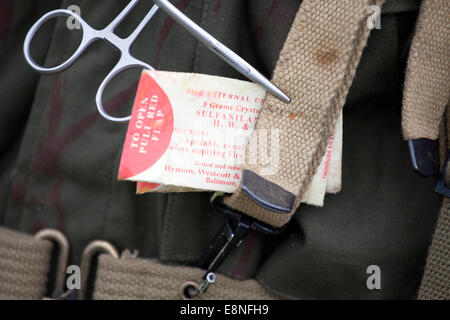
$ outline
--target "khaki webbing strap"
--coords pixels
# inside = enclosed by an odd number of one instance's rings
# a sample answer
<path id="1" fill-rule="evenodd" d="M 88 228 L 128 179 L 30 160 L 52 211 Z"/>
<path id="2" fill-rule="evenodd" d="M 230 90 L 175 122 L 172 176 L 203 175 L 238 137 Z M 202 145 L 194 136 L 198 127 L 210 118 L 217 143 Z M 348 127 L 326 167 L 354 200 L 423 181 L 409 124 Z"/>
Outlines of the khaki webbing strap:
<path id="1" fill-rule="evenodd" d="M 257 131 L 264 130 L 268 131 L 267 146 L 275 146 L 278 142 L 271 140 L 271 131 L 279 129 L 279 148 L 274 149 L 275 153 L 279 152 L 279 169 L 272 172 L 266 172 L 267 168 L 259 164 L 246 164 L 243 180 L 249 182 L 245 191 L 241 188 L 233 195 L 226 199 L 226 204 L 271 225 L 278 227 L 287 223 L 299 205 L 304 193 L 307 189 L 318 166 L 334 129 L 339 114 L 344 104 L 358 64 L 370 32 L 367 26 L 368 15 L 368 7 L 373 4 L 381 5 L 382 1 L 356 1 L 352 0 L 330 1 L 304 0 L 296 17 L 281 54 L 274 73 L 273 83 L 283 89 L 292 99 L 291 104 L 285 104 L 269 94 L 257 123 L 255 133 L 250 142 L 248 150 L 258 150 Z M 266 193 L 276 198 L 285 195 L 295 201 L 289 213 L 280 213 L 265 209 L 247 196 L 249 188 L 254 191 L 263 186 L 268 186 L 270 190 Z"/>
<path id="2" fill-rule="evenodd" d="M 403 134 L 406 140 L 422 138 L 437 139 L 439 132 L 439 125 L 443 116 L 450 93 L 450 27 L 449 23 L 450 11 L 450 2 L 446 0 L 423 0 L 416 28 L 416 32 L 411 47 L 408 62 L 405 84 L 402 118 Z"/>
<path id="3" fill-rule="evenodd" d="M 170 266 L 161 264 L 155 260 L 151 260 L 132 258 L 119 259 L 106 255 L 100 255 L 99 260 L 93 297 L 97 300 L 137 299 L 141 300 L 156 299 L 160 300 L 165 299 L 183 299 L 182 292 L 186 285 L 192 282 L 196 282 L 203 277 L 204 271 L 200 269 L 181 266 Z M 201 295 L 201 299 L 220 299 L 243 300 L 277 299 L 277 297 L 265 289 L 254 280 L 244 280 L 246 281 L 235 280 L 219 274 L 217 274 L 215 283 L 209 287 L 207 291 Z"/>
<path id="4" fill-rule="evenodd" d="M 39 240 L 32 236 L 13 231 L 0 227 L 0 300 L 5 299 L 41 299 L 45 294 L 50 264 L 52 245 L 51 241 Z"/>
<path id="5" fill-rule="evenodd" d="M 450 198 L 444 198 L 443 204 L 429 251 L 427 262 L 421 285 L 419 290 L 418 299 L 424 300 L 433 299 L 431 300 L 439 299 L 450 300 Z M 447 173 L 447 177 L 450 177 L 449 173 Z"/>
<path id="6" fill-rule="evenodd" d="M 428 250 L 428 255 L 426 265 L 418 295 L 418 299 L 423 300 L 435 300 L 439 299 L 446 300 L 450 300 L 450 199 L 444 197 L 442 207 L 437 222 L 431 245 Z M 445 132 L 439 136 L 441 148 L 441 163 L 443 163 L 449 151 L 450 143 L 450 104 L 446 108 L 446 120 L 441 122 Z M 446 175 L 446 185 L 450 186 L 450 166 L 447 166 Z"/>
<path id="7" fill-rule="evenodd" d="M 449 120 L 445 121 L 443 116 L 450 96 L 450 61 L 448 52 L 450 51 L 450 27 L 449 23 L 450 11 L 450 2 L 446 0 L 423 0 L 419 15 L 414 38 L 412 42 L 408 61 L 403 102 L 402 121 L 403 135 L 406 140 L 424 138 L 435 140 L 440 136 L 441 164 L 449 145 Z M 449 198 L 444 198 L 443 204 L 429 251 L 425 270 L 418 296 L 419 299 L 450 299 L 450 202 Z M 447 172 L 447 183 L 449 183 L 450 172 Z M 447 116 L 449 116 L 449 111 L 447 106 Z"/>

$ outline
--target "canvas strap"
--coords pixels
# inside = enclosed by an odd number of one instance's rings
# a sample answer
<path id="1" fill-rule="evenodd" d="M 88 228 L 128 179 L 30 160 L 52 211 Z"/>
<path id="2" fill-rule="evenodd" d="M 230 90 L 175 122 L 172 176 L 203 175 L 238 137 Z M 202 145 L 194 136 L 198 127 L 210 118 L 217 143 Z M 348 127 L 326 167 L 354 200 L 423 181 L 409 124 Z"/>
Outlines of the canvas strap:
<path id="1" fill-rule="evenodd" d="M 204 271 L 198 268 L 164 265 L 155 260 L 151 260 L 126 257 L 119 259 L 109 255 L 101 254 L 99 260 L 95 284 L 94 299 L 182 299 L 185 286 L 190 284 L 199 286 L 195 282 L 203 276 Z M 52 249 L 53 245 L 50 241 L 37 239 L 33 236 L 0 227 L 0 300 L 33 300 L 42 299 L 46 292 L 51 262 Z M 252 300 L 275 299 L 279 298 L 264 288 L 256 280 L 237 280 L 218 274 L 216 281 L 219 285 L 211 287 L 201 298 L 206 299 Z"/>
<path id="2" fill-rule="evenodd" d="M 445 155 L 448 151 L 449 142 L 448 137 L 449 121 L 445 121 L 444 114 L 447 108 L 447 118 L 449 114 L 448 102 L 450 95 L 450 61 L 449 57 L 450 43 L 450 27 L 449 23 L 450 11 L 450 2 L 446 0 L 423 0 L 419 15 L 414 38 L 411 45 L 405 82 L 402 116 L 403 135 L 406 140 L 424 138 L 435 140 L 440 136 L 441 154 L 441 160 L 445 159 Z M 429 251 L 425 270 L 418 296 L 419 299 L 450 299 L 450 199 L 444 197 L 443 204 Z M 450 172 L 447 166 L 446 182 L 450 184 Z M 440 135 L 440 131 L 445 133 Z"/>
<path id="3" fill-rule="evenodd" d="M 450 300 L 450 198 L 444 198 L 443 203 L 437 223 L 432 242 L 429 251 L 426 265 L 424 273 L 418 295 L 418 299 L 423 300 L 434 300 L 439 299 L 446 300 Z M 450 184 L 450 166 L 446 172 L 447 184 Z"/>
<path id="4" fill-rule="evenodd" d="M 0 300 L 9 299 L 40 299 L 45 295 L 51 257 L 52 245 L 50 241 L 36 239 L 35 237 L 0 227 Z"/>
<path id="5" fill-rule="evenodd" d="M 272 82 L 284 90 L 291 99 L 291 104 L 286 104 L 271 95 L 267 97 L 249 145 L 247 157 L 250 161 L 244 166 L 243 179 L 240 189 L 234 194 L 226 199 L 226 204 L 259 220 L 276 227 L 282 226 L 288 222 L 296 210 L 316 171 L 335 127 L 338 116 L 344 104 L 358 64 L 370 32 L 367 23 L 369 16 L 368 9 L 370 5 L 381 5 L 383 1 L 356 1 L 350 0 L 330 1 L 304 0 L 294 21 L 277 63 Z M 251 153 L 265 143 L 272 154 L 267 156 Z M 262 142 L 258 138 L 259 132 L 267 132 L 267 140 Z M 267 165 L 274 167 L 274 163 L 270 163 L 275 157 L 279 162 L 274 170 L 267 170 Z"/>
<path id="6" fill-rule="evenodd" d="M 153 259 L 125 258 L 118 259 L 107 255 L 100 255 L 99 260 L 93 298 L 97 300 L 112 299 L 155 299 L 159 300 L 166 299 L 184 299 L 184 289 L 189 285 L 198 286 L 197 280 L 202 278 L 204 270 L 189 267 L 164 265 Z M 217 273 L 216 283 L 201 295 L 201 299 L 212 300 L 224 299 L 229 300 L 251 300 L 278 299 L 275 295 L 266 290 L 256 280 L 237 280 Z"/>
<path id="7" fill-rule="evenodd" d="M 450 61 L 449 57 L 450 43 L 450 27 L 449 23 L 450 11 L 450 3 L 446 0 L 423 0 L 419 16 L 415 34 L 410 51 L 406 76 L 403 104 L 402 121 L 403 133 L 406 140 L 421 138 L 438 139 L 439 128 L 450 94 Z"/>
<path id="8" fill-rule="evenodd" d="M 418 294 L 418 299 L 423 300 L 435 300 L 439 299 L 446 300 L 450 300 L 450 198 L 444 197 L 442 207 L 440 211 L 432 241 L 428 251 L 428 255 L 424 272 Z M 446 108 L 446 118 L 443 124 L 445 134 L 440 135 L 441 143 L 445 148 L 443 153 L 448 154 L 450 150 L 450 104 Z M 447 165 L 445 174 L 447 187 L 450 187 L 450 166 Z M 440 158 L 445 160 L 445 156 Z"/>

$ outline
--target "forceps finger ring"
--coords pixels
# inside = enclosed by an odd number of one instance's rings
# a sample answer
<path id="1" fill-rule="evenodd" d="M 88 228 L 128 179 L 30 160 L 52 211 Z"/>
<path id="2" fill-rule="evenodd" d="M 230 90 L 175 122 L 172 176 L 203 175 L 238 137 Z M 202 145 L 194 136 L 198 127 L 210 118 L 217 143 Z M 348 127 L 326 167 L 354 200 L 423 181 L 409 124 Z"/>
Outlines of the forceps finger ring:
<path id="1" fill-rule="evenodd" d="M 30 29 L 25 39 L 23 50 L 25 58 L 28 63 L 32 68 L 41 73 L 48 74 L 62 72 L 73 64 L 77 60 L 90 44 L 99 38 L 96 34 L 96 30 L 94 29 L 88 24 L 76 13 L 65 9 L 59 9 L 47 13 L 38 20 Z M 71 57 L 57 66 L 47 68 L 40 65 L 32 58 L 30 50 L 31 43 L 35 35 L 45 22 L 46 22 L 56 17 L 73 17 L 79 22 L 83 33 L 80 45 Z"/>
<path id="2" fill-rule="evenodd" d="M 99 113 L 108 120 L 116 122 L 125 122 L 130 120 L 131 116 L 120 118 L 111 116 L 105 111 L 102 101 L 103 94 L 105 89 L 114 77 L 124 70 L 137 67 L 147 69 L 154 70 L 154 68 L 148 64 L 133 57 L 130 53 L 130 49 L 132 45 L 141 32 L 159 9 L 157 5 L 154 5 L 140 23 L 127 38 L 122 38 L 114 34 L 115 29 L 132 10 L 140 0 L 131 0 L 118 16 L 117 15 L 111 23 L 103 29 L 99 30 L 93 28 L 87 23 L 77 14 L 71 11 L 62 9 L 49 12 L 39 19 L 31 28 L 26 37 L 24 44 L 24 56 L 31 67 L 41 73 L 54 73 L 61 72 L 71 66 L 92 43 L 98 40 L 103 40 L 118 50 L 121 54 L 119 61 L 110 73 L 105 77 L 98 90 L 96 96 L 96 103 Z M 42 66 L 35 62 L 31 56 L 30 49 L 31 43 L 34 37 L 37 32 L 45 22 L 53 18 L 62 16 L 76 18 L 80 25 L 83 33 L 81 43 L 75 52 L 69 59 L 57 66 L 48 68 Z"/>

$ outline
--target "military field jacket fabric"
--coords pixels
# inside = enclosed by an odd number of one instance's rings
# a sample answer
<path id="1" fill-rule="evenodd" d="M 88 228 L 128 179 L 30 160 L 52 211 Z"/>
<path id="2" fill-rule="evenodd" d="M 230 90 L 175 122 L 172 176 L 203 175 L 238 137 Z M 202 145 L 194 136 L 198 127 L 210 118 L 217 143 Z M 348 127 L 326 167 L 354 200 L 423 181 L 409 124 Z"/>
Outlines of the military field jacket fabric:
<path id="1" fill-rule="evenodd" d="M 225 219 L 209 206 L 210 192 L 136 195 L 136 184 L 116 181 L 127 125 L 109 122 L 100 116 L 95 105 L 95 96 L 98 86 L 118 60 L 118 53 L 105 43 L 98 42 L 91 46 L 73 67 L 57 75 L 39 75 L 26 64 L 22 51 L 23 42 L 27 31 L 38 18 L 49 10 L 78 5 L 83 18 L 95 28 L 105 27 L 126 6 L 126 1 L 113 0 L 91 1 L 83 0 L 55 1 L 0 0 L 0 225 L 31 234 L 48 227 L 58 229 L 66 234 L 71 244 L 70 264 L 79 264 L 82 250 L 89 242 L 99 239 L 109 241 L 120 249 L 137 250 L 141 258 L 156 258 L 165 264 L 196 265 Z M 408 51 L 413 34 L 420 1 L 391 1 L 384 5 L 380 29 L 373 31 L 364 52 L 344 108 L 344 128 L 342 193 L 326 196 L 324 208 L 302 205 L 283 234 L 278 236 L 263 236 L 251 234 L 241 246 L 233 250 L 220 269 L 222 274 L 239 279 L 256 278 L 266 289 L 283 298 L 302 299 L 415 299 L 425 264 L 426 254 L 442 200 L 433 190 L 435 179 L 419 177 L 411 168 L 407 146 L 401 135 L 401 97 Z M 173 0 L 178 8 L 267 76 L 271 77 L 281 49 L 302 0 Z M 160 10 L 132 47 L 132 53 L 158 70 L 201 73 L 243 79 L 241 75 L 202 45 Z M 32 52 L 37 61 L 47 66 L 56 65 L 73 53 L 80 40 L 80 32 L 67 31 L 65 18 L 49 23 L 32 44 Z M 126 116 L 130 113 L 141 69 L 121 74 L 107 89 L 104 98 L 105 109 L 114 116 Z M 153 2 L 141 1 L 138 6 L 117 30 L 118 35 L 126 36 L 141 20 Z M 382 272 L 382 290 L 369 290 L 366 284 L 369 265 L 379 265 Z"/>

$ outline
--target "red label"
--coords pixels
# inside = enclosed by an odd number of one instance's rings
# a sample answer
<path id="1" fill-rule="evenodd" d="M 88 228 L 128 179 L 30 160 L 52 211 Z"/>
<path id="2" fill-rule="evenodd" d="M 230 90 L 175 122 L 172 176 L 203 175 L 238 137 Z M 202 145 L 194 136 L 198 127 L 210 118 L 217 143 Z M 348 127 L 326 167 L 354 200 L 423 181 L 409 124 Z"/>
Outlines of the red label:
<path id="1" fill-rule="evenodd" d="M 144 182 L 137 182 L 137 192 L 140 194 L 151 192 L 155 191 L 155 190 L 161 186 L 161 184 Z"/>
<path id="2" fill-rule="evenodd" d="M 162 156 L 166 152 L 171 140 L 174 128 L 174 120 L 172 106 L 166 94 L 150 75 L 143 73 L 141 77 L 125 141 L 118 176 L 119 180 L 124 180 L 137 175 L 143 172 L 154 165 Z"/>

